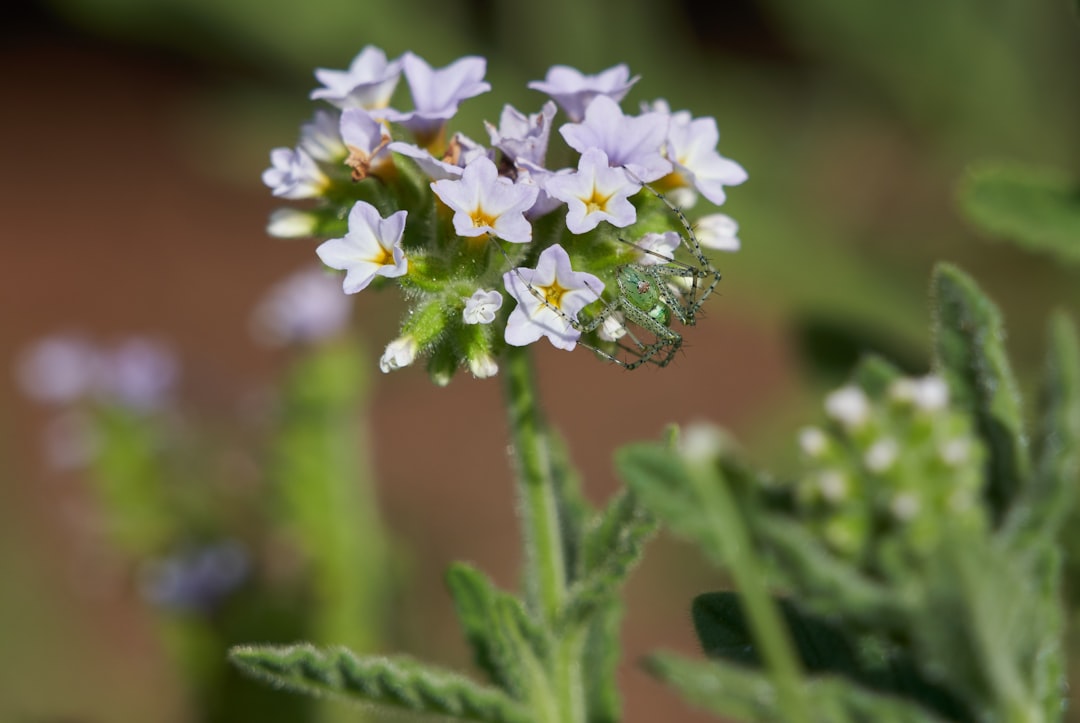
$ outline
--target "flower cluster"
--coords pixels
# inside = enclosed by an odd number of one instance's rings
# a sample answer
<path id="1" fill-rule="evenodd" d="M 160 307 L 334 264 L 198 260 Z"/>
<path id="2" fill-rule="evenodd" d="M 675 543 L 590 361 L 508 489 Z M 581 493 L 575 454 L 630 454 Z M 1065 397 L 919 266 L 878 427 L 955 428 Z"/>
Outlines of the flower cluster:
<path id="1" fill-rule="evenodd" d="M 795 484 L 795 501 L 802 513 L 836 553 L 855 559 L 875 572 L 920 560 L 934 552 L 946 527 L 982 528 L 987 522 L 981 501 L 984 451 L 968 416 L 949 408 L 947 386 L 939 376 L 920 378 L 897 378 L 876 394 L 854 384 L 840 388 L 826 397 L 825 408 L 828 421 L 824 427 L 805 427 L 798 437 L 807 472 Z"/>
<path id="2" fill-rule="evenodd" d="M 330 104 L 302 126 L 297 147 L 273 149 L 263 180 L 279 198 L 311 200 L 307 208 L 280 208 L 272 214 L 268 228 L 271 236 L 323 238 L 316 252 L 325 265 L 345 272 L 342 289 L 348 294 L 395 283 L 411 304 L 398 338 L 389 344 L 379 366 L 386 372 L 427 356 L 430 375 L 443 384 L 463 365 L 479 378 L 496 374 L 498 353 L 507 345 L 524 345 L 545 337 L 558 348 L 573 349 L 588 328 L 588 347 L 610 349 L 623 330 L 609 312 L 602 326 L 585 322 L 619 301 L 618 269 L 626 264 L 656 264 L 694 255 L 682 221 L 659 193 L 688 208 L 701 195 L 716 205 L 725 202 L 725 187 L 742 183 L 747 177 L 742 167 L 715 151 L 719 136 L 715 120 L 672 111 L 662 99 L 643 106 L 637 115 L 626 114 L 619 103 L 638 80 L 621 64 L 592 76 L 564 66 L 552 67 L 545 78 L 528 85 L 550 98 L 533 114 L 506 105 L 497 124 L 485 122 L 488 146 L 448 127 L 462 102 L 489 91 L 484 58 L 466 57 L 438 69 L 411 52 L 390 61 L 382 50 L 368 46 L 343 70 L 318 69 L 312 99 Z M 725 214 L 712 214 L 698 220 L 700 246 L 720 250 L 738 249 L 737 224 Z M 411 110 L 401 110 L 391 104 L 402 75 L 411 97 Z M 668 299 L 683 298 L 685 276 L 673 275 Z M 556 127 L 564 145 L 550 145 L 560 107 L 569 120 Z"/>

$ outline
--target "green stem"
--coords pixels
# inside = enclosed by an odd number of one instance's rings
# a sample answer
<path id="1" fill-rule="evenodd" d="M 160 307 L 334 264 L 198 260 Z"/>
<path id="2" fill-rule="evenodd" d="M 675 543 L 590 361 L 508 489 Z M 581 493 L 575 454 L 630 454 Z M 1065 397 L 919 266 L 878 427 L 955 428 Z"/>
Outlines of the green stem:
<path id="1" fill-rule="evenodd" d="M 509 347 L 504 373 L 513 455 L 515 459 L 526 552 L 526 580 L 530 601 L 549 625 L 556 619 L 566 594 L 566 576 L 558 508 L 549 452 L 549 446 L 537 400 L 532 368 L 527 351 L 523 348 Z"/>
<path id="2" fill-rule="evenodd" d="M 567 596 L 567 577 L 557 484 L 553 474 L 549 436 L 539 408 L 533 371 L 528 351 L 523 348 L 509 347 L 503 372 L 513 454 L 516 464 L 517 482 L 525 548 L 525 581 L 529 602 L 549 630 L 553 628 Z M 553 654 L 549 695 L 555 697 L 559 723 L 576 723 L 585 719 L 585 699 L 582 677 L 580 635 L 570 634 L 556 638 Z"/>
<path id="3" fill-rule="evenodd" d="M 692 462 L 687 465 L 689 474 L 704 509 L 717 510 L 717 519 L 710 529 L 720 549 L 727 551 L 728 561 L 735 584 L 743 598 L 743 608 L 750 621 L 764 663 L 773 678 L 784 720 L 793 723 L 808 722 L 810 718 L 800 686 L 801 668 L 794 655 L 784 622 L 766 587 L 764 579 L 758 573 L 758 564 L 751 550 L 751 543 L 725 479 L 706 464 Z"/>

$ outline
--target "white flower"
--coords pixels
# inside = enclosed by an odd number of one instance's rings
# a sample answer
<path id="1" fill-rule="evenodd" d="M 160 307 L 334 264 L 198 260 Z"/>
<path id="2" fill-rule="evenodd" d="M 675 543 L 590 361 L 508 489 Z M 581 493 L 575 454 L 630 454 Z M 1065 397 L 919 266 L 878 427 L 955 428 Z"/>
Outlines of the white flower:
<path id="1" fill-rule="evenodd" d="M 661 233 L 651 232 L 646 234 L 636 242 L 637 246 L 643 250 L 638 262 L 642 265 L 655 265 L 665 263 L 672 259 L 681 242 L 681 235 L 673 230 Z"/>
<path id="2" fill-rule="evenodd" d="M 468 363 L 469 368 L 474 377 L 481 379 L 492 377 L 498 372 L 498 366 L 494 359 L 489 355 L 484 354 L 469 358 Z"/>
<path id="3" fill-rule="evenodd" d="M 467 301 L 463 313 L 463 321 L 467 324 L 489 324 L 494 321 L 496 312 L 501 306 L 503 302 L 503 295 L 496 290 L 477 289 Z"/>
<path id="4" fill-rule="evenodd" d="M 359 181 L 373 174 L 377 175 L 378 170 L 386 164 L 392 162 L 392 157 L 387 147 L 392 140 L 385 126 L 363 109 L 351 108 L 343 112 L 340 119 L 340 135 L 347 150 L 347 157 L 344 162 L 352 169 L 353 180 Z"/>
<path id="5" fill-rule="evenodd" d="M 596 97 L 603 95 L 618 103 L 641 76 L 630 78 L 628 65 L 619 64 L 594 75 L 586 75 L 571 67 L 560 65 L 553 66 L 549 69 L 544 81 L 532 81 L 527 84 L 529 88 L 541 91 L 555 100 L 573 121 L 580 121 L 584 116 L 587 108 Z"/>
<path id="6" fill-rule="evenodd" d="M 500 150 L 514 162 L 524 161 L 543 166 L 548 146 L 552 120 L 556 112 L 556 105 L 549 100 L 537 114 L 531 114 L 527 116 L 509 105 L 505 105 L 500 120 L 498 128 L 485 121 L 485 126 L 488 132 L 492 145 Z"/>
<path id="7" fill-rule="evenodd" d="M 740 241 L 737 236 L 738 228 L 737 222 L 728 215 L 720 213 L 705 215 L 698 219 L 694 226 L 695 235 L 700 245 L 706 248 L 723 251 L 738 251 L 741 246 Z"/>
<path id="8" fill-rule="evenodd" d="M 624 315 L 620 312 L 616 311 L 611 313 L 606 317 L 597 331 L 598 337 L 605 341 L 613 342 L 617 341 L 628 333 L 625 324 Z"/>
<path id="9" fill-rule="evenodd" d="M 737 163 L 719 155 L 715 149 L 720 137 L 715 118 L 707 117 L 690 120 L 689 114 L 671 114 L 666 147 L 668 159 L 673 163 L 675 172 L 689 185 L 693 185 L 703 195 L 715 204 L 721 205 L 725 200 L 724 186 L 739 185 L 748 179 L 746 171 Z"/>
<path id="10" fill-rule="evenodd" d="M 563 350 L 573 350 L 581 333 L 568 322 L 585 306 L 599 298 L 605 285 L 599 278 L 589 273 L 573 271 L 568 254 L 560 245 L 556 244 L 544 250 L 540 255 L 535 269 L 519 268 L 506 272 L 503 277 L 506 289 L 518 304 L 509 317 L 504 336 L 506 342 L 514 346 L 524 346 L 546 336 L 553 345 Z"/>
<path id="11" fill-rule="evenodd" d="M 407 274 L 408 266 L 401 245 L 407 211 L 398 211 L 383 219 L 375 207 L 363 201 L 357 201 L 350 212 L 348 221 L 349 229 L 345 237 L 326 241 L 318 247 L 316 251 L 323 263 L 332 268 L 348 271 L 343 283 L 344 292 L 348 294 L 356 293 L 367 287 L 376 276 L 397 277 Z"/>
<path id="12" fill-rule="evenodd" d="M 620 228 L 633 224 L 636 219 L 636 210 L 627 198 L 639 191 L 640 185 L 634 182 L 620 169 L 610 168 L 606 154 L 600 149 L 593 148 L 585 151 L 580 158 L 578 172 L 549 177 L 544 184 L 544 190 L 551 196 L 569 204 L 566 223 L 568 229 L 575 234 L 585 233 L 597 227 L 602 220 Z"/>
<path id="13" fill-rule="evenodd" d="M 921 507 L 919 499 L 913 492 L 901 492 L 894 496 L 889 505 L 889 509 L 897 520 L 904 522 L 909 521 L 917 515 Z"/>
<path id="14" fill-rule="evenodd" d="M 803 453 L 811 457 L 816 457 L 824 452 L 828 444 L 828 438 L 822 430 L 816 427 L 805 427 L 798 432 L 798 442 Z"/>
<path id="15" fill-rule="evenodd" d="M 338 113 L 325 110 L 318 110 L 311 121 L 302 125 L 299 147 L 305 151 L 316 160 L 331 164 L 339 162 L 346 157 L 347 152 L 339 129 L 340 119 Z"/>
<path id="16" fill-rule="evenodd" d="M 669 119 L 665 114 L 652 112 L 633 117 L 626 116 L 612 98 L 601 95 L 588 106 L 582 123 L 563 124 L 559 130 L 569 146 L 583 154 L 592 147 L 604 151 L 611 166 L 626 168 L 637 181 L 648 183 L 671 173 L 673 164 L 660 153 L 667 135 Z"/>
<path id="17" fill-rule="evenodd" d="M 291 208 L 280 208 L 271 213 L 266 231 L 272 237 L 290 239 L 314 236 L 319 222 L 316 214 Z"/>
<path id="18" fill-rule="evenodd" d="M 536 186 L 513 183 L 508 179 L 499 176 L 496 166 L 489 158 L 481 156 L 466 166 L 460 180 L 442 180 L 431 183 L 432 189 L 445 204 L 455 211 L 453 221 L 456 233 L 464 237 L 476 237 L 491 234 L 513 243 L 528 243 L 532 238 L 532 227 L 523 214 L 530 209 L 536 200 L 539 191 Z"/>
<path id="19" fill-rule="evenodd" d="M 69 404 L 94 391 L 100 375 L 99 371 L 103 361 L 97 349 L 82 337 L 72 334 L 58 334 L 41 339 L 23 351 L 17 359 L 15 371 L 18 383 L 23 392 L 36 401 L 55 404 Z"/>
<path id="20" fill-rule="evenodd" d="M 845 386 L 833 392 L 826 397 L 825 408 L 827 415 L 847 428 L 855 428 L 860 426 L 868 419 L 870 412 L 869 400 L 860 388 L 853 386 Z"/>
<path id="21" fill-rule="evenodd" d="M 890 438 L 886 438 L 875 441 L 864 454 L 863 462 L 870 471 L 877 473 L 882 473 L 891 467 L 898 457 L 899 449 L 896 441 Z"/>
<path id="22" fill-rule="evenodd" d="M 913 402 L 917 408 L 927 412 L 939 411 L 947 406 L 949 397 L 947 384 L 940 376 L 929 375 L 915 381 Z"/>
<path id="23" fill-rule="evenodd" d="M 263 172 L 262 177 L 264 184 L 271 188 L 273 195 L 290 199 L 312 198 L 320 196 L 330 184 L 329 179 L 322 172 L 313 158 L 302 148 L 292 149 L 281 147 L 272 150 L 270 156 L 272 166 Z"/>
<path id="24" fill-rule="evenodd" d="M 367 46 L 354 58 L 346 72 L 319 68 L 315 72 L 315 76 L 324 87 L 315 90 L 310 94 L 311 99 L 323 99 L 340 108 L 355 107 L 369 109 L 385 107 L 389 102 L 401 74 L 401 60 L 387 61 L 384 51 L 374 46 Z"/>
<path id="25" fill-rule="evenodd" d="M 379 366 L 382 372 L 386 373 L 403 368 L 410 365 L 415 361 L 418 351 L 416 340 L 409 336 L 403 336 L 389 343 L 380 359 Z"/>

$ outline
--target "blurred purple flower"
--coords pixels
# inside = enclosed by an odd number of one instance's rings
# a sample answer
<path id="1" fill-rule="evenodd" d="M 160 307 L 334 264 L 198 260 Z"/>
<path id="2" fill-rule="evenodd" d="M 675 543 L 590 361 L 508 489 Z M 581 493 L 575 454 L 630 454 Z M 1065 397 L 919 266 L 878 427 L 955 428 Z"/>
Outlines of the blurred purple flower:
<path id="1" fill-rule="evenodd" d="M 342 294 L 339 279 L 318 268 L 309 268 L 294 273 L 272 286 L 257 305 L 252 317 L 252 333 L 258 342 L 271 346 L 312 343 L 337 335 L 348 325 L 352 307 L 350 300 Z"/>
<path id="2" fill-rule="evenodd" d="M 242 545 L 234 540 L 186 550 L 180 553 L 145 563 L 139 571 L 139 589 L 144 599 L 157 606 L 179 612 L 211 613 L 229 593 L 235 590 L 247 579 L 250 569 L 249 555 Z"/>
<path id="3" fill-rule="evenodd" d="M 630 78 L 628 65 L 619 64 L 594 75 L 586 75 L 571 67 L 560 65 L 551 66 L 544 81 L 533 81 L 528 83 L 528 87 L 543 92 L 556 101 L 563 109 L 571 120 L 576 122 L 583 119 L 589 105 L 599 96 L 605 96 L 618 103 L 641 76 Z"/>

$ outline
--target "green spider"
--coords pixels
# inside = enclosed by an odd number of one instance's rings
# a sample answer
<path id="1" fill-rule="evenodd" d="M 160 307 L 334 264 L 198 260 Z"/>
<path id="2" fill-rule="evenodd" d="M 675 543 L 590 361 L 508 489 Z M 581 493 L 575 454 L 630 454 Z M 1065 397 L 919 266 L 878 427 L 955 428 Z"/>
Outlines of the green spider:
<path id="1" fill-rule="evenodd" d="M 704 254 L 691 225 L 681 210 L 661 193 L 645 183 L 641 184 L 663 202 L 677 216 L 686 234 L 679 234 L 683 247 L 687 249 L 696 263 L 686 263 L 651 250 L 645 252 L 663 261 L 655 264 L 627 263 L 615 268 L 617 294 L 610 300 L 600 299 L 603 309 L 583 322 L 575 319 L 551 304 L 530 285 L 533 295 L 564 319 L 571 327 L 585 335 L 602 329 L 608 332 L 608 338 L 618 350 L 613 353 L 579 340 L 579 344 L 590 349 L 600 356 L 629 370 L 648 363 L 663 367 L 671 363 L 683 342 L 683 336 L 670 326 L 675 319 L 685 326 L 695 326 L 697 312 L 721 280 L 721 274 Z M 621 332 L 618 336 L 611 335 L 612 329 Z M 639 328 L 636 335 L 630 325 Z M 620 238 L 620 242 L 637 247 Z"/>

